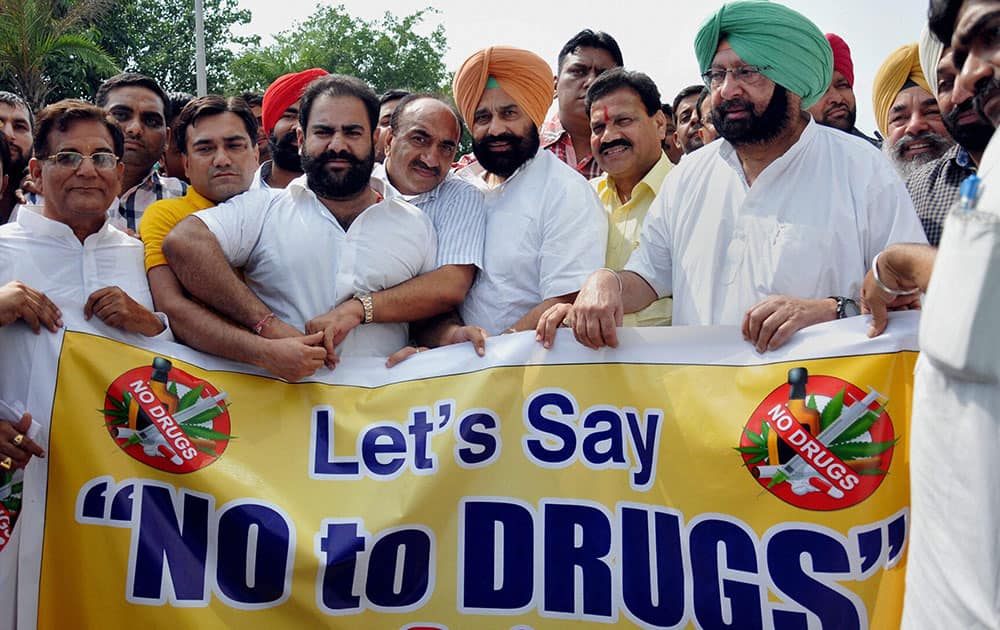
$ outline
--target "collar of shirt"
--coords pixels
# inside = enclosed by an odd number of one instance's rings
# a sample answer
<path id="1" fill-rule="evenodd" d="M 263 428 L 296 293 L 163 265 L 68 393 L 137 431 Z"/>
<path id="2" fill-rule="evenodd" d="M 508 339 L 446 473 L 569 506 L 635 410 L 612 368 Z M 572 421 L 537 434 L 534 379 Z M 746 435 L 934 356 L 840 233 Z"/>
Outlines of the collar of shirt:
<path id="1" fill-rule="evenodd" d="M 205 197 L 194 188 L 193 186 L 189 185 L 185 194 L 185 197 L 195 206 L 199 208 L 217 206 L 217 202 L 211 200 Z"/>
<path id="2" fill-rule="evenodd" d="M 270 187 L 267 181 L 271 174 L 273 166 L 272 160 L 268 160 L 263 163 L 260 166 L 257 173 L 258 179 L 262 188 L 270 188 Z"/>
<path id="3" fill-rule="evenodd" d="M 553 153 L 561 160 L 589 179 L 600 175 L 601 171 L 592 154 L 582 159 L 577 158 L 571 136 L 562 126 L 556 112 L 543 125 L 542 130 L 539 131 L 540 147 Z"/>
<path id="4" fill-rule="evenodd" d="M 568 136 L 568 134 L 563 127 L 559 118 L 558 111 L 556 111 L 543 123 L 542 127 L 539 131 L 540 140 L 543 148 L 553 144 L 560 140 L 564 134 Z"/>
<path id="5" fill-rule="evenodd" d="M 808 122 L 797 140 L 781 155 L 776 158 L 765 167 L 755 181 L 759 182 L 765 174 L 779 170 L 791 160 L 795 159 L 808 145 L 818 131 L 819 126 L 810 116 Z M 720 138 L 721 145 L 719 151 L 720 156 L 733 170 L 737 172 L 746 189 L 749 189 L 742 164 L 734 146 L 726 139 Z"/>
<path id="6" fill-rule="evenodd" d="M 414 205 L 418 205 L 424 203 L 429 203 L 435 201 L 439 195 L 442 187 L 447 179 L 458 176 L 451 171 L 449 171 L 444 180 L 432 189 L 428 191 L 414 195 L 407 195 L 402 193 L 392 185 L 385 167 L 383 163 L 376 163 L 371 176 L 373 181 L 378 181 L 382 186 L 382 193 L 385 197 L 394 196 Z"/>
<path id="7" fill-rule="evenodd" d="M 469 165 L 456 172 L 458 176 L 473 184 L 489 198 L 494 198 L 502 194 L 509 184 L 522 172 L 530 167 L 533 163 L 537 163 L 539 157 L 547 150 L 540 148 L 533 157 L 524 163 L 510 176 L 494 187 L 490 187 L 487 183 L 485 178 L 488 174 L 481 164 L 477 162 Z"/>
<path id="8" fill-rule="evenodd" d="M 160 185 L 160 177 L 154 166 L 143 180 L 142 180 L 136 185 L 122 193 L 119 197 L 123 199 L 131 195 L 140 190 L 155 191 Z"/>
<path id="9" fill-rule="evenodd" d="M 71 228 L 64 223 L 49 218 L 43 215 L 44 208 L 40 206 L 26 206 L 32 212 L 19 212 L 16 222 L 22 227 L 36 234 L 79 246 L 81 243 Z M 98 231 L 88 236 L 87 240 L 95 237 L 99 240 L 106 236 L 114 227 L 106 220 Z"/>
<path id="10" fill-rule="evenodd" d="M 317 195 L 309 188 L 308 183 L 307 175 L 303 174 L 290 182 L 287 187 L 288 193 L 297 201 L 304 199 L 309 199 L 315 202 L 325 209 L 326 208 L 319 199 Z M 369 181 L 369 186 L 378 194 L 379 198 L 376 202 L 368 207 L 373 207 L 399 197 L 399 193 L 394 190 L 385 182 L 375 177 L 374 172 Z"/>
<path id="11" fill-rule="evenodd" d="M 620 201 L 615 184 L 612 177 L 606 173 L 592 181 L 597 193 L 605 208 L 612 210 L 631 205 L 646 195 L 656 196 L 666 175 L 670 172 L 673 166 L 667 157 L 665 153 L 661 152 L 661 156 L 653 166 L 635 186 L 632 191 L 629 202 L 624 203 Z"/>

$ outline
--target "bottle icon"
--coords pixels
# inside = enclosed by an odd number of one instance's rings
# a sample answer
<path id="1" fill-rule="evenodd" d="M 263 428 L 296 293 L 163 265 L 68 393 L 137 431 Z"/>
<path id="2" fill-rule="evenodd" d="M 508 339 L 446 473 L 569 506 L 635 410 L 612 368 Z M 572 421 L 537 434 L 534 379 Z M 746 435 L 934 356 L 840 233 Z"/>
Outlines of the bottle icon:
<path id="1" fill-rule="evenodd" d="M 163 357 L 155 357 L 152 364 L 153 370 L 148 383 L 149 389 L 166 408 L 171 415 L 175 414 L 180 403 L 179 397 L 169 391 L 168 386 L 168 377 L 173 364 Z M 133 399 L 129 406 L 129 428 L 138 431 L 150 426 L 151 420 L 141 408 L 137 401 Z"/>
<path id="2" fill-rule="evenodd" d="M 790 369 L 788 375 L 788 382 L 791 387 L 786 407 L 804 429 L 814 436 L 818 435 L 821 430 L 821 416 L 817 410 L 809 408 L 806 403 L 806 386 L 808 379 L 808 369 L 801 367 Z M 797 454 L 787 443 L 778 436 L 776 431 L 771 431 L 768 436 L 768 461 L 773 465 L 783 464 L 793 458 Z"/>

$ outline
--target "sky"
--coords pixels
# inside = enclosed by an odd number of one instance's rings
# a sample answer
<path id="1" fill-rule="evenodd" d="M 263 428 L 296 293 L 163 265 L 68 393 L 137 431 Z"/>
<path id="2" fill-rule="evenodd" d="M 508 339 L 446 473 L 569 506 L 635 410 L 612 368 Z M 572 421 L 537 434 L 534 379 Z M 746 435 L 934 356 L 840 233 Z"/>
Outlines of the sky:
<path id="1" fill-rule="evenodd" d="M 627 68 L 647 73 L 657 84 L 664 102 L 671 102 L 675 94 L 685 86 L 701 82 L 692 44 L 700 22 L 722 1 L 713 0 L 682 3 L 671 0 L 620 0 L 564 2 L 560 0 L 507 0 L 498 3 L 472 2 L 465 0 L 395 0 L 385 3 L 362 0 L 327 0 L 331 4 L 343 4 L 352 15 L 367 19 L 379 18 L 386 10 L 402 17 L 432 5 L 439 11 L 426 19 L 426 33 L 441 23 L 450 47 L 443 59 L 448 70 L 453 73 L 469 55 L 484 46 L 502 44 L 533 50 L 555 66 L 559 50 L 566 41 L 583 28 L 607 31 L 619 42 Z M 871 86 L 875 74 L 884 59 L 899 46 L 916 41 L 926 20 L 927 0 L 782 0 L 814 21 L 822 31 L 840 34 L 850 46 L 855 67 L 855 91 L 858 108 L 857 126 L 870 135 L 875 128 L 871 102 Z M 253 13 L 251 23 L 233 30 L 239 34 L 260 34 L 265 44 L 273 33 L 292 27 L 315 11 L 318 0 L 239 0 L 239 5 Z"/>

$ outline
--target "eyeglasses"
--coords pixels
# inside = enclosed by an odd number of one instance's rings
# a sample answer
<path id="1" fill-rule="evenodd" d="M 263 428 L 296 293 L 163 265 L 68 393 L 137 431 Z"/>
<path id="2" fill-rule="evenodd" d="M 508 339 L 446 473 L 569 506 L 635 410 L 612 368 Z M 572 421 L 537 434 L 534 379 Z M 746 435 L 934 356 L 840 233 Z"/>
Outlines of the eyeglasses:
<path id="1" fill-rule="evenodd" d="M 110 170 L 115 168 L 118 162 L 118 157 L 111 153 L 104 152 L 94 153 L 90 155 L 84 155 L 78 152 L 72 151 L 63 151 L 42 159 L 52 163 L 61 168 L 75 170 L 80 167 L 84 159 L 90 159 L 95 169 L 100 170 Z"/>
<path id="2" fill-rule="evenodd" d="M 763 71 L 772 69 L 772 66 L 744 66 L 730 69 L 716 68 L 712 68 L 705 72 L 701 75 L 706 85 L 710 87 L 718 87 L 722 85 L 727 75 L 731 74 L 734 80 L 745 85 L 752 86 L 757 85 L 763 77 Z"/>

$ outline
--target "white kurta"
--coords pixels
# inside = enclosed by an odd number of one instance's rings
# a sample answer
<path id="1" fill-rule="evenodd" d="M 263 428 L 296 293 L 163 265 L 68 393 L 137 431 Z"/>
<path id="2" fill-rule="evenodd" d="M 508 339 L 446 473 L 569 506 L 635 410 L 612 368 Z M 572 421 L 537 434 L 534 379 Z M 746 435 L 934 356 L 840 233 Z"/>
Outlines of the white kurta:
<path id="1" fill-rule="evenodd" d="M 533 308 L 545 300 L 579 291 L 588 275 L 604 265 L 607 236 L 607 219 L 600 201 L 586 180 L 547 150 L 541 149 L 536 155 L 499 186 L 487 190 L 479 177 L 471 177 L 485 192 L 487 212 L 484 265 L 461 308 L 462 317 L 467 324 L 481 326 L 491 335 L 499 334 L 513 325 Z"/>
<path id="2" fill-rule="evenodd" d="M 16 222 L 0 226 L 0 285 L 16 280 L 44 293 L 62 310 L 77 309 L 82 313 L 88 298 L 96 290 L 117 285 L 135 301 L 152 312 L 153 302 L 146 278 L 143 260 L 144 248 L 140 241 L 123 233 L 108 222 L 81 243 L 68 225 L 45 217 L 40 207 L 32 207 L 30 212 L 20 212 Z M 159 336 L 172 339 L 168 328 Z M 157 314 L 165 324 L 165 315 Z"/>
<path id="3" fill-rule="evenodd" d="M 905 186 L 886 159 L 866 141 L 810 121 L 797 141 L 787 152 L 765 168 L 751 187 L 747 185 L 735 148 L 723 139 L 686 156 L 668 175 L 647 216 L 639 246 L 625 267 L 641 275 L 661 297 L 673 295 L 673 325 L 739 325 L 746 310 L 771 294 L 811 298 L 834 296 L 857 297 L 865 274 L 874 255 L 893 242 L 927 242 Z"/>
<path id="4" fill-rule="evenodd" d="M 387 289 L 435 268 L 436 236 L 431 220 L 417 208 L 395 197 L 395 193 L 373 178 L 372 185 L 385 195 L 385 199 L 365 209 L 346 230 L 308 187 L 305 175 L 292 181 L 286 189 L 251 190 L 215 207 L 195 213 L 217 238 L 230 264 L 243 269 L 246 284 L 281 320 L 303 331 L 307 322 L 358 294 Z M 337 349 L 342 356 L 387 356 L 408 344 L 408 332 L 406 323 L 364 324 L 353 329 Z"/>
<path id="5" fill-rule="evenodd" d="M 980 170 L 983 191 L 976 210 L 988 214 L 971 217 L 972 227 L 964 226 L 953 216 L 948 217 L 926 299 L 928 308 L 921 321 L 921 357 L 917 365 L 910 436 L 912 525 L 906 581 L 903 629 L 994 629 L 1000 627 L 1000 473 L 997 460 L 1000 443 L 1000 313 L 996 303 L 1000 297 L 1000 144 L 995 135 L 983 158 Z M 962 331 L 966 338 L 956 339 L 956 331 Z"/>
<path id="6" fill-rule="evenodd" d="M 67 225 L 43 216 L 41 207 L 25 206 L 14 222 L 0 226 L 0 286 L 15 280 L 44 293 L 65 313 L 76 312 L 81 314 L 89 296 L 97 290 L 116 285 L 138 303 L 152 311 L 153 303 L 146 279 L 143 260 L 144 248 L 140 241 L 123 233 L 106 221 L 100 230 L 81 242 Z M 18 526 L 0 557 L 0 628 L 13 627 L 16 610 L 17 563 L 20 533 L 23 526 Z M 0 366 L 0 399 L 12 404 L 26 402 L 30 366 L 8 362 Z M 38 335 L 4 335 L 0 348 L 17 356 L 32 356 L 32 343 L 51 333 L 44 330 Z M 19 420 L 19 413 L 0 412 L 0 420 Z M 167 326 L 158 337 L 172 341 L 170 330 Z M 37 422 L 33 422 L 32 437 L 37 439 Z M 157 314 L 166 325 L 166 315 Z"/>

